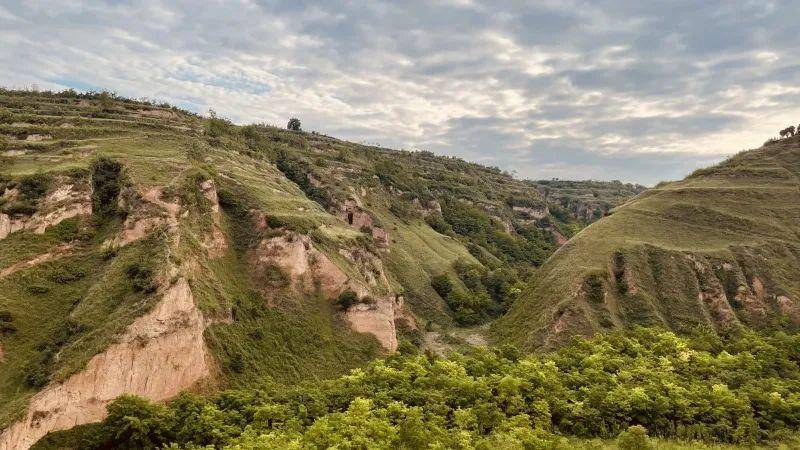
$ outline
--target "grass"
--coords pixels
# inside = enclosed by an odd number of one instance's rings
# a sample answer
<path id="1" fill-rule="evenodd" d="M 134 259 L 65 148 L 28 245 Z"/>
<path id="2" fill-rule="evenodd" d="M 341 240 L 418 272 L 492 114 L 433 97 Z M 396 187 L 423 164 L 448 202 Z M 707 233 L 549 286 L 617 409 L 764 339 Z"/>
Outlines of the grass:
<path id="1" fill-rule="evenodd" d="M 576 333 L 585 334 L 615 326 L 654 323 L 678 330 L 697 325 L 720 327 L 708 307 L 697 300 L 700 290 L 708 290 L 715 281 L 698 279 L 698 266 L 730 265 L 740 280 L 752 282 L 755 270 L 761 268 L 760 281 L 769 284 L 768 294 L 800 299 L 800 282 L 793 271 L 798 262 L 800 243 L 796 219 L 800 214 L 800 195 L 797 178 L 800 173 L 800 142 L 795 138 L 761 149 L 743 153 L 716 167 L 705 169 L 682 181 L 662 185 L 617 208 L 612 215 L 584 229 L 544 265 L 534 278 L 532 286 L 506 317 L 494 325 L 496 338 L 520 344 L 527 349 L 556 344 Z M 620 251 L 628 255 L 628 268 L 639 287 L 637 295 L 621 294 L 613 286 L 613 255 Z M 589 274 L 602 273 L 605 299 L 600 305 L 589 304 L 579 285 Z M 757 327 L 775 325 L 783 320 L 767 298 L 768 315 L 760 318 L 736 309 L 737 321 Z M 566 311 L 572 311 L 566 332 L 555 333 L 553 326 Z M 699 263 L 695 264 L 687 256 L 693 256 Z M 752 255 L 748 261 L 741 255 Z"/>

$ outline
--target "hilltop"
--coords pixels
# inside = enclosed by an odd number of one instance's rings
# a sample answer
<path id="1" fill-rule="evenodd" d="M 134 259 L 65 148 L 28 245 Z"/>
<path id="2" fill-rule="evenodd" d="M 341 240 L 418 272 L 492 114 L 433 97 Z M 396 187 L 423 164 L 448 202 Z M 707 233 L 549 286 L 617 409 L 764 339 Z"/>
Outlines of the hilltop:
<path id="1" fill-rule="evenodd" d="M 260 125 L 237 126 L 217 116 L 206 118 L 164 105 L 128 100 L 105 93 L 47 92 L 0 91 L 0 403 L 0 447 L 25 447 L 50 431 L 101 419 L 109 402 L 125 392 L 163 401 L 187 389 L 203 392 L 267 384 L 282 385 L 333 377 L 401 348 L 446 349 L 485 341 L 478 326 L 503 313 L 518 295 L 531 271 L 592 219 L 544 199 L 535 185 L 491 168 L 425 152 L 405 152 L 355 144 L 318 134 Z"/>
<path id="2" fill-rule="evenodd" d="M 800 246 L 800 138 L 790 138 L 769 142 L 759 149 L 743 152 L 716 166 L 697 171 L 682 181 L 660 184 L 613 210 L 612 214 L 587 227 L 553 255 L 535 275 L 530 285 L 506 316 L 494 324 L 494 331 L 501 340 L 518 344 L 527 349 L 558 346 L 573 336 L 636 325 L 657 326 L 689 334 L 703 328 L 722 332 L 743 327 L 783 329 L 795 327 L 800 321 L 800 278 L 797 271 Z"/>

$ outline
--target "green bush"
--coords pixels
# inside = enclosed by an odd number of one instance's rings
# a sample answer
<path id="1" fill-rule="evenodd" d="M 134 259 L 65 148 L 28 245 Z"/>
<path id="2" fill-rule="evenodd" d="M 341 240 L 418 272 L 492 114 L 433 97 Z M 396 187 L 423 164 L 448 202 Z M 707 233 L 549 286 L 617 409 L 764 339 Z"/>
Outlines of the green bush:
<path id="1" fill-rule="evenodd" d="M 3 181 L 4 187 L 15 188 L 19 191 L 19 195 L 15 200 L 2 205 L 2 212 L 11 215 L 31 215 L 36 212 L 39 201 L 46 193 L 52 180 L 45 174 L 35 174 L 23 177 L 16 181 Z"/>
<path id="2" fill-rule="evenodd" d="M 450 308 L 454 311 L 454 316 L 457 322 L 462 325 L 475 325 L 484 321 L 491 306 L 491 300 L 485 292 L 476 292 L 460 289 L 455 289 L 446 297 L 446 302 Z"/>
<path id="3" fill-rule="evenodd" d="M 441 274 L 433 277 L 431 281 L 431 285 L 434 290 L 443 298 L 447 298 L 449 294 L 453 291 L 453 282 L 447 274 Z"/>
<path id="4" fill-rule="evenodd" d="M 617 444 L 620 450 L 651 450 L 655 448 L 649 439 L 646 428 L 639 425 L 628 427 L 628 429 L 620 433 L 617 439 Z"/>
<path id="5" fill-rule="evenodd" d="M 122 187 L 122 165 L 118 162 L 106 157 L 101 157 L 92 162 L 91 166 L 93 193 L 92 191 L 93 215 L 101 220 L 109 218 L 117 213 L 117 200 Z"/>
<path id="6" fill-rule="evenodd" d="M 359 299 L 358 294 L 351 290 L 345 290 L 336 298 L 335 304 L 341 309 L 346 311 L 350 307 L 358 303 Z"/>
<path id="7" fill-rule="evenodd" d="M 0 336 L 6 334 L 10 334 L 16 332 L 16 327 L 13 322 L 13 316 L 10 311 L 4 310 L 0 310 Z"/>
<path id="8" fill-rule="evenodd" d="M 12 112 L 5 108 L 0 108 L 0 124 L 8 124 L 12 123 L 14 119 L 12 118 L 14 117 Z"/>
<path id="9" fill-rule="evenodd" d="M 158 287 L 154 279 L 154 271 L 149 267 L 141 263 L 131 263 L 126 269 L 126 274 L 134 292 L 138 292 L 148 294 L 156 291 L 157 287 Z"/>

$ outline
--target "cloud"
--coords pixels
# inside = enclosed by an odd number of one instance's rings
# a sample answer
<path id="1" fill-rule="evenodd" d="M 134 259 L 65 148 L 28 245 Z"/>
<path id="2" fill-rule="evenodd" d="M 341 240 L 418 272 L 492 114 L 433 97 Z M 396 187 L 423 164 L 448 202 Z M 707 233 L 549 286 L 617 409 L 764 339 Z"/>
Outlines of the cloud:
<path id="1" fill-rule="evenodd" d="M 35 1 L 4 2 L 0 12 L 0 84 L 21 87 L 35 83 L 44 88 L 110 89 L 127 96 L 157 98 L 203 113 L 210 107 L 235 121 L 284 124 L 289 116 L 300 116 L 306 128 L 348 139 L 402 148 L 421 148 L 498 166 L 526 177 L 596 178 L 653 183 L 661 179 L 675 179 L 738 150 L 758 146 L 782 126 L 799 121 L 800 66 L 795 55 L 800 42 L 793 5 L 787 1 L 631 2 L 619 0 L 501 3 L 477 0 L 386 2 L 239 1 L 198 3 L 187 1 L 106 2 L 89 0 L 72 2 Z"/>

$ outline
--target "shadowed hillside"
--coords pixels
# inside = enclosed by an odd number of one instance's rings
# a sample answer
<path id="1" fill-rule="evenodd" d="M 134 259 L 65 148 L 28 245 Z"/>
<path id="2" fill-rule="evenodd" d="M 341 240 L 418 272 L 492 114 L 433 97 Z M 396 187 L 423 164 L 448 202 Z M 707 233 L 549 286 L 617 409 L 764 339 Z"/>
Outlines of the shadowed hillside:
<path id="1" fill-rule="evenodd" d="M 682 181 L 657 186 L 614 210 L 613 214 L 586 228 L 552 256 L 537 273 L 529 287 L 504 318 L 494 324 L 494 330 L 502 340 L 521 344 L 525 349 L 561 344 L 571 336 L 638 324 L 659 326 L 678 331 L 690 331 L 699 327 L 710 327 L 718 330 L 742 326 L 759 328 L 792 326 L 800 323 L 800 226 L 800 140 L 796 137 L 768 143 L 762 148 L 741 153 L 717 166 L 697 171 Z"/>

